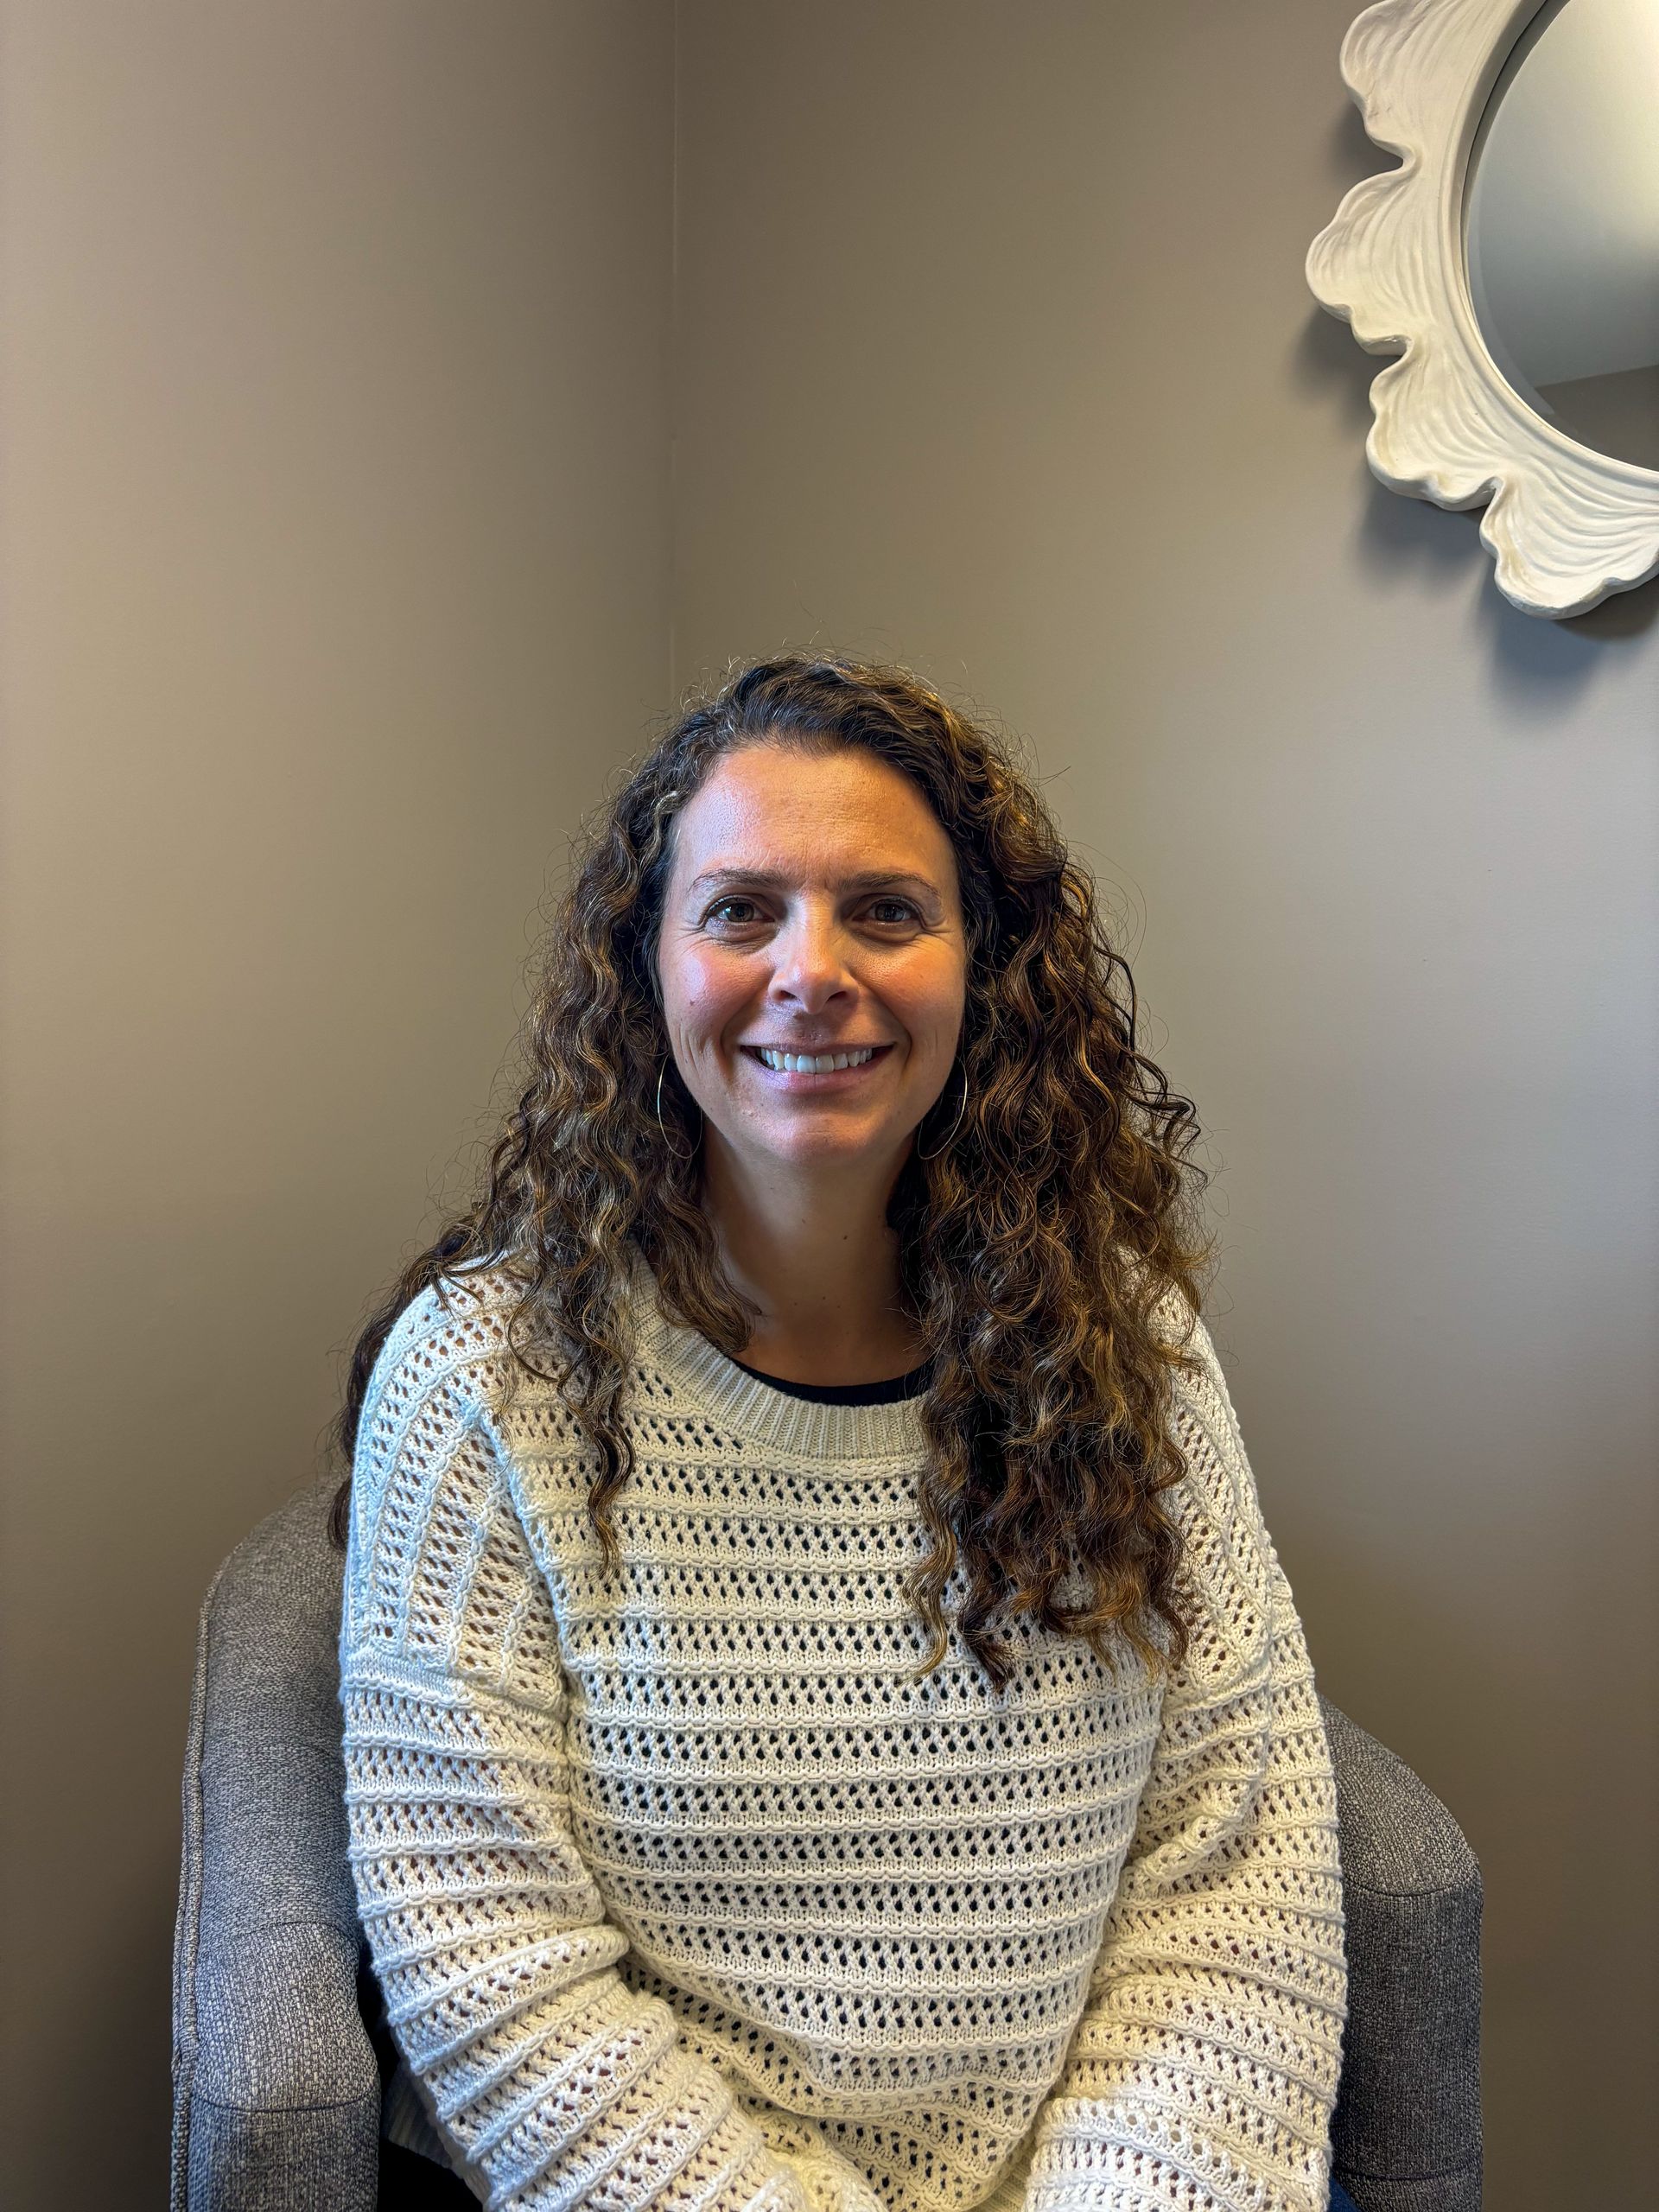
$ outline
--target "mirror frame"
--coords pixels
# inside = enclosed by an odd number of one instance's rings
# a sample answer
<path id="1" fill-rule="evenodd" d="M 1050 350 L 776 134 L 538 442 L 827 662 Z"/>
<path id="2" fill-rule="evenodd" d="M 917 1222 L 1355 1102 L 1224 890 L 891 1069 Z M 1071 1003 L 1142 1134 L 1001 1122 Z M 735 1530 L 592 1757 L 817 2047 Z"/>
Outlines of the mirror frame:
<path id="1" fill-rule="evenodd" d="M 1516 607 L 1535 616 L 1570 617 L 1659 573 L 1659 472 L 1590 449 L 1544 420 L 1507 383 L 1484 341 L 1472 303 L 1464 245 L 1465 183 L 1471 154 L 1491 92 L 1515 42 L 1543 0 L 1380 0 L 1354 19 L 1341 46 L 1340 69 L 1373 142 L 1401 157 L 1401 166 L 1361 180 L 1306 254 L 1306 280 L 1319 303 L 1350 326 L 1365 351 L 1401 354 L 1370 385 L 1374 420 L 1365 448 L 1371 471 L 1389 488 L 1453 510 L 1486 505 L 1479 537 L 1494 558 L 1497 587 Z"/>

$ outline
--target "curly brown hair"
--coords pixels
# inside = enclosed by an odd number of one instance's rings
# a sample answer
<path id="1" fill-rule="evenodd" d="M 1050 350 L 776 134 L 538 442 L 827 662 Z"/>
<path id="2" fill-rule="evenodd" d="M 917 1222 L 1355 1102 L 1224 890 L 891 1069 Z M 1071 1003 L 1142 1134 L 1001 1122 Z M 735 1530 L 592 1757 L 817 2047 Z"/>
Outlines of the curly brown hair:
<path id="1" fill-rule="evenodd" d="M 1171 1368 L 1198 1369 L 1187 1346 L 1215 1244 L 1201 1230 L 1195 1109 L 1137 1046 L 1135 986 L 1099 921 L 1093 886 L 1005 743 L 906 671 L 835 658 L 787 656 L 747 667 L 681 716 L 632 772 L 583 843 L 524 1031 L 524 1087 L 493 1147 L 477 1197 L 405 1270 L 356 1342 L 335 1439 L 349 1468 L 370 1373 L 398 1313 L 451 1268 L 505 1257 L 522 1288 L 507 1333 L 520 1368 L 556 1381 L 599 1459 L 588 1507 L 607 1562 L 620 1560 L 610 1510 L 633 1464 L 620 1409 L 632 1347 L 626 1315 L 630 1238 L 652 1268 L 665 1313 L 739 1357 L 760 1313 L 731 1283 L 700 1200 L 700 1117 L 676 1073 L 663 1021 L 655 954 L 676 819 L 724 754 L 763 741 L 818 751 L 862 747 L 912 779 L 956 851 L 969 957 L 959 1057 L 967 1105 L 948 1149 L 901 1167 L 887 1209 L 899 1243 L 900 1295 L 931 1363 L 919 1410 L 929 1448 L 918 1497 L 930 1546 L 907 1586 L 932 1639 L 925 1673 L 949 1648 L 942 1599 L 958 1567 L 957 1633 L 999 1688 L 1010 1666 L 991 1629 L 998 1614 L 1085 1639 L 1109 1666 L 1115 1631 L 1154 1670 L 1185 1658 L 1188 1631 L 1174 1601 L 1182 1540 L 1159 1499 L 1185 1471 L 1172 1419 Z M 348 1471 L 331 1519 L 335 1543 L 346 1543 Z M 1173 1308 L 1188 1319 L 1175 1333 L 1158 1325 Z"/>

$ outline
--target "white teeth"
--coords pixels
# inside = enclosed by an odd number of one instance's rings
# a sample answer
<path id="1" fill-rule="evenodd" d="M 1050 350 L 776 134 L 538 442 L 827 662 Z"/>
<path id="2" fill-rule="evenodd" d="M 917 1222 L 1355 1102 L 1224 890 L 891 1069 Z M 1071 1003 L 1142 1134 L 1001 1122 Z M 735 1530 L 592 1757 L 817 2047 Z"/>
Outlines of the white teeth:
<path id="1" fill-rule="evenodd" d="M 874 1048 L 864 1048 L 856 1052 L 813 1056 L 776 1052 L 762 1048 L 759 1055 L 768 1067 L 779 1071 L 820 1073 L 864 1064 L 873 1057 Z"/>

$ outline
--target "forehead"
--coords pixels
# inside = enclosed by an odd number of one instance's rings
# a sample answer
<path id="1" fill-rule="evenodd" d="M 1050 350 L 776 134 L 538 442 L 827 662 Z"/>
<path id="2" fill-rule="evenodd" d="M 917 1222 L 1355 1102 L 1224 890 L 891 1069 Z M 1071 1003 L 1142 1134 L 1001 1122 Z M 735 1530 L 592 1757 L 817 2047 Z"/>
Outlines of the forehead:
<path id="1" fill-rule="evenodd" d="M 903 772 L 861 747 L 817 754 L 762 742 L 722 758 L 675 822 L 675 874 L 679 877 L 719 866 L 810 863 L 813 872 L 841 868 L 919 870 L 944 886 L 955 880 L 955 861 L 949 838 L 921 790 Z"/>

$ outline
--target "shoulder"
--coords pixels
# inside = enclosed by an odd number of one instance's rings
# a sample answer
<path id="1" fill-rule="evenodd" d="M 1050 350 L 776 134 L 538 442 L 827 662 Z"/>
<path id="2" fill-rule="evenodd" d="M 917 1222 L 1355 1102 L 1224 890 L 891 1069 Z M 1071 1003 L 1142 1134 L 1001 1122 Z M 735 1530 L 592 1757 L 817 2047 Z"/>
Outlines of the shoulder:
<path id="1" fill-rule="evenodd" d="M 479 1557 L 488 1546 L 518 1567 L 522 1551 L 512 1528 L 510 1476 L 493 1437 L 493 1414 L 514 1360 L 508 1332 L 522 1292 L 519 1282 L 499 1267 L 448 1271 L 413 1298 L 397 1313 L 372 1371 L 355 1436 L 342 1619 L 342 1653 L 360 1637 L 404 1638 L 418 1618 L 426 1651 L 451 1650 L 468 1579 L 454 1573 L 458 1560 Z"/>
<path id="2" fill-rule="evenodd" d="M 1159 1305 L 1166 1341 L 1185 1350 L 1191 1366 L 1172 1370 L 1173 1423 L 1185 1471 L 1166 1501 L 1184 1539 L 1184 1558 L 1178 1573 L 1192 1618 L 1210 1623 L 1210 1635 L 1200 1634 L 1190 1665 L 1196 1680 L 1265 1655 L 1270 1630 L 1271 1590 L 1277 1561 L 1224 1372 L 1208 1326 L 1179 1292 L 1172 1290 Z"/>
<path id="3" fill-rule="evenodd" d="M 1200 1424 L 1221 1458 L 1244 1478 L 1249 1475 L 1239 1425 L 1223 1364 L 1204 1319 L 1185 1307 L 1189 1319 L 1178 1341 L 1186 1355 L 1186 1363 L 1173 1370 L 1172 1381 L 1177 1403 Z"/>
<path id="4" fill-rule="evenodd" d="M 1255 1485 L 1222 1364 L 1204 1317 L 1177 1282 L 1164 1281 L 1146 1308 L 1146 1326 L 1153 1340 L 1168 1359 L 1169 1420 L 1186 1465 L 1185 1475 L 1166 1498 L 1166 1508 L 1179 1522 L 1198 1516 L 1228 1528 L 1239 1520 L 1260 1520 Z M 1141 1293 L 1147 1282 L 1148 1265 L 1142 1256 L 1123 1245 L 1119 1255 L 1131 1294 Z"/>
<path id="5" fill-rule="evenodd" d="M 388 1522 L 397 1523 L 397 1545 L 429 1519 L 441 1491 L 467 1492 L 474 1506 L 496 1487 L 487 1432 L 514 1359 L 508 1332 L 522 1287 L 504 1269 L 491 1266 L 448 1272 L 410 1300 L 396 1316 L 374 1363 L 359 1418 L 353 1457 L 348 1578 L 382 1570 L 369 1564 L 385 1550 Z"/>
<path id="6" fill-rule="evenodd" d="M 523 1295 L 524 1282 L 498 1259 L 443 1274 L 405 1306 L 392 1324 L 372 1371 L 359 1423 L 359 1438 L 383 1427 L 389 1417 L 408 1416 L 436 1397 L 461 1397 L 486 1403 L 494 1396 L 494 1386 L 512 1357 L 509 1331 Z"/>
<path id="7" fill-rule="evenodd" d="M 1224 1370 L 1206 1322 L 1177 1284 L 1166 1285 L 1151 1307 L 1147 1319 L 1154 1338 L 1167 1351 L 1181 1355 L 1169 1371 L 1177 1417 L 1198 1424 L 1221 1459 L 1248 1479 L 1237 1421 Z"/>
<path id="8" fill-rule="evenodd" d="M 1146 1310 L 1146 1325 L 1154 1342 L 1166 1350 L 1184 1354 L 1184 1363 L 1170 1370 L 1177 1389 L 1197 1383 L 1225 1393 L 1224 1380 L 1211 1336 L 1201 1315 L 1178 1282 L 1166 1279 L 1160 1283 Z M 1150 1270 L 1146 1258 L 1124 1243 L 1116 1248 L 1124 1282 L 1131 1298 L 1138 1299 L 1146 1288 Z"/>

